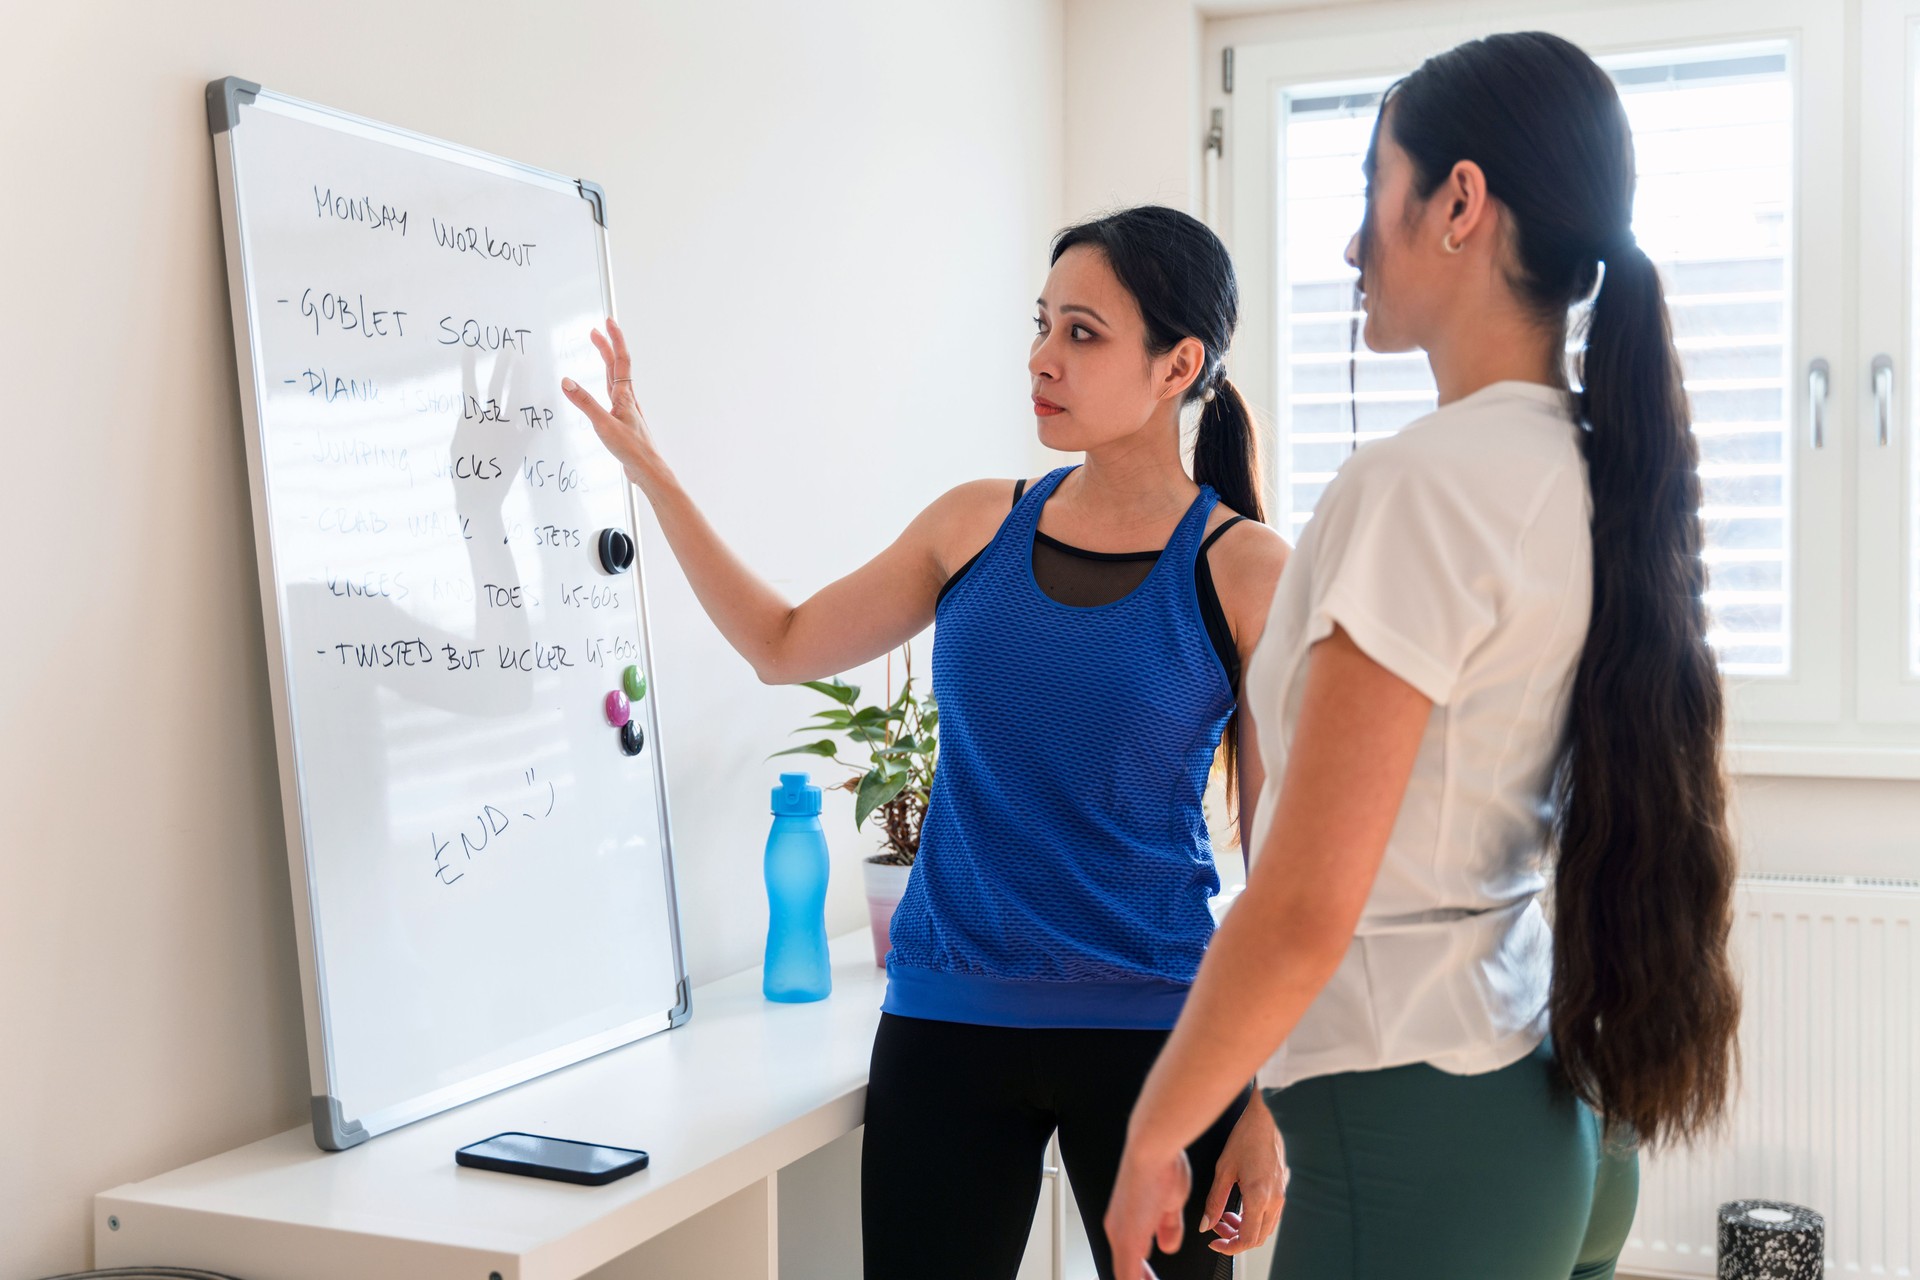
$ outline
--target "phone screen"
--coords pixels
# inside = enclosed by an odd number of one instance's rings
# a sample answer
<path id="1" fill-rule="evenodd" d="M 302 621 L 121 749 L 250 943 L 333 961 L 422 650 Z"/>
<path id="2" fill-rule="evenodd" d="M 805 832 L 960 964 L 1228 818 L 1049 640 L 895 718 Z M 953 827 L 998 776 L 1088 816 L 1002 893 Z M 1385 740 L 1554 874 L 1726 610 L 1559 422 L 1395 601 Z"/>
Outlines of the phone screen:
<path id="1" fill-rule="evenodd" d="M 600 1178 L 620 1171 L 646 1167 L 647 1155 L 640 1151 L 514 1132 L 501 1134 L 461 1149 L 462 1163 L 482 1161 L 518 1166 L 527 1170 L 548 1170 L 585 1177 Z"/>

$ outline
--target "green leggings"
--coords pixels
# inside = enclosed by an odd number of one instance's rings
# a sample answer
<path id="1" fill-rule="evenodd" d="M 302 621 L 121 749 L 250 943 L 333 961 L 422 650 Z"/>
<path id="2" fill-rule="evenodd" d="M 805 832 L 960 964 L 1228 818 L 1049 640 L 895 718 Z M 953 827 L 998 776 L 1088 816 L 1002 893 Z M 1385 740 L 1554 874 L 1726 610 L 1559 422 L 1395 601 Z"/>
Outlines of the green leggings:
<path id="1" fill-rule="evenodd" d="M 1285 1140 L 1291 1176 L 1279 1229 L 1271 1280 L 1611 1280 L 1634 1215 L 1638 1190 L 1637 1156 L 1603 1145 L 1596 1116 L 1559 1084 L 1549 1043 L 1498 1072 L 1459 1077 L 1422 1065 L 1313 1078 L 1265 1095 Z"/>

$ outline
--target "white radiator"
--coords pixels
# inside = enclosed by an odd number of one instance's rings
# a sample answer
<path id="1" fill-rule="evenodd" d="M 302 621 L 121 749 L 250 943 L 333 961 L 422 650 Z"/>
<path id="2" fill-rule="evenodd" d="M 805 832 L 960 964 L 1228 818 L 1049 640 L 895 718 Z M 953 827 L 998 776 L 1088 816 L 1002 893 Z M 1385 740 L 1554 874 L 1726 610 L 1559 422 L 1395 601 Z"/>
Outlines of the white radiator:
<path id="1" fill-rule="evenodd" d="M 1743 878 L 1738 894 L 1735 945 L 1744 994 L 1742 1088 L 1724 1139 L 1709 1146 L 1643 1157 L 1639 1209 L 1621 1271 L 1650 1277 L 1714 1276 L 1718 1204 L 1746 1197 L 1799 1203 L 1825 1214 L 1829 1277 L 1920 1277 L 1920 995 L 1920 882 L 1786 876 Z"/>

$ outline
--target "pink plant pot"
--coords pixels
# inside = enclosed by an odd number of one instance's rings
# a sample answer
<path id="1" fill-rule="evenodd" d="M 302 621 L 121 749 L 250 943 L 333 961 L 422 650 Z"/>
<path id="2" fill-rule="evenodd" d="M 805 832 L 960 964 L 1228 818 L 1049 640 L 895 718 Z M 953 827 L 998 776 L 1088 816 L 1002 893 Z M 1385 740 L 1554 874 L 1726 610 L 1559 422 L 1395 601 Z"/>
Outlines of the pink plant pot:
<path id="1" fill-rule="evenodd" d="M 890 925 L 894 912 L 906 890 L 912 867 L 881 864 L 870 859 L 863 861 L 863 875 L 870 916 L 876 965 L 884 969 L 890 946 Z"/>

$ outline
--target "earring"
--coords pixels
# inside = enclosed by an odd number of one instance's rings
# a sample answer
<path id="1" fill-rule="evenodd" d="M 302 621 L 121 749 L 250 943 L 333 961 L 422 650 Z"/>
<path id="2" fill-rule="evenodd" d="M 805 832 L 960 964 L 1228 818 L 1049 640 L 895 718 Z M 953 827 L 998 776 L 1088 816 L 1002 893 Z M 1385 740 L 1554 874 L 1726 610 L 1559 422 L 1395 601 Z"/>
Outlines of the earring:
<path id="1" fill-rule="evenodd" d="M 1457 254 L 1462 251 L 1463 245 L 1455 243 L 1451 232 L 1450 231 L 1443 236 L 1443 248 L 1450 254 Z"/>

